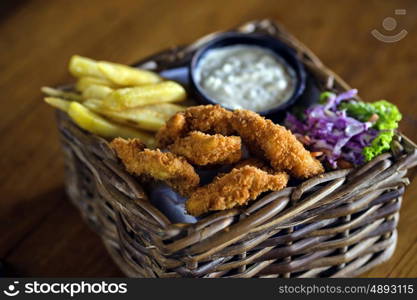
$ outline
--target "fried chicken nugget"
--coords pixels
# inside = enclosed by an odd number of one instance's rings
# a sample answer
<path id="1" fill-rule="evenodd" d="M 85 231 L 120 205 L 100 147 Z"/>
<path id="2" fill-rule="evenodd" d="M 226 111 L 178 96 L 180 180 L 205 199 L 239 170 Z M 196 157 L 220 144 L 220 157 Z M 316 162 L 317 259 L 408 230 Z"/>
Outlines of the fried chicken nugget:
<path id="1" fill-rule="evenodd" d="M 254 112 L 246 110 L 235 110 L 231 122 L 233 127 L 241 137 L 244 142 L 252 147 L 257 147 L 264 155 L 270 162 L 272 167 L 276 170 L 283 170 L 287 171 L 292 175 L 298 178 L 308 178 L 324 172 L 323 167 L 319 161 L 311 156 L 311 155 L 290 131 L 279 125 L 275 124 L 271 121 L 264 118 Z"/>
<path id="2" fill-rule="evenodd" d="M 252 157 L 248 158 L 238 162 L 234 167 L 235 168 L 241 168 L 245 166 L 251 166 L 255 167 L 264 171 L 272 174 L 277 172 L 268 164 L 268 163 L 261 159 L 256 157 Z"/>
<path id="3" fill-rule="evenodd" d="M 219 105 L 206 105 L 202 106 L 196 106 L 188 108 L 184 112 L 187 122 L 189 126 L 190 130 L 194 130 L 201 131 L 207 133 L 216 133 L 224 135 L 231 135 L 234 131 L 231 125 L 230 120 L 232 117 L 233 113 L 227 110 Z"/>
<path id="4" fill-rule="evenodd" d="M 234 131 L 231 125 L 230 120 L 233 114 L 232 112 L 225 109 L 218 105 L 201 105 L 199 106 L 190 107 L 183 112 L 180 112 L 173 116 L 158 132 L 156 137 L 159 147 L 165 148 L 167 146 L 173 143 L 177 138 L 182 137 L 190 131 L 200 131 L 205 133 L 214 134 L 231 135 Z"/>
<path id="5" fill-rule="evenodd" d="M 181 195 L 186 196 L 190 194 L 199 184 L 199 177 L 192 166 L 183 158 L 170 153 L 164 153 L 159 150 L 160 149 L 154 150 L 145 149 L 144 145 L 137 139 L 131 139 L 127 140 L 122 138 L 116 138 L 109 145 L 116 151 L 117 155 L 122 161 L 128 172 L 145 178 L 151 178 L 164 181 L 173 188 L 178 191 Z"/>
<path id="6" fill-rule="evenodd" d="M 240 168 L 235 168 L 229 173 L 215 178 L 213 182 L 205 186 L 199 188 L 194 191 L 186 203 L 186 208 L 188 213 L 194 216 L 198 216 L 209 211 L 223 210 L 246 204 L 248 201 L 256 199 L 262 193 L 270 190 L 275 191 L 283 189 L 286 185 L 288 181 L 288 175 L 283 172 L 275 174 L 271 174 L 252 166 L 245 166 Z"/>
<path id="7" fill-rule="evenodd" d="M 156 139 L 158 147 L 164 148 L 172 143 L 178 138 L 185 135 L 188 131 L 188 128 L 185 116 L 183 112 L 179 112 L 174 115 L 168 120 L 164 126 L 160 128 L 156 135 Z"/>
<path id="8" fill-rule="evenodd" d="M 224 136 L 219 134 L 211 135 L 197 131 L 193 131 L 187 136 L 183 138 L 179 138 L 167 148 L 173 153 L 184 157 L 191 163 L 199 166 L 218 164 L 230 164 L 235 163 L 240 160 L 242 156 L 241 145 L 241 138 L 236 136 Z"/>

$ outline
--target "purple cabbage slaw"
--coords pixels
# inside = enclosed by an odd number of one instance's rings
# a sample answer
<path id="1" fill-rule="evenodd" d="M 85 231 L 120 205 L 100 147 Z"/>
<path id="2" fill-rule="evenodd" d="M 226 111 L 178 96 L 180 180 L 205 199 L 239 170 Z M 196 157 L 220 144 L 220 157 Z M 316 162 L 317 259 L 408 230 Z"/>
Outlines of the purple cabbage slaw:
<path id="1" fill-rule="evenodd" d="M 332 168 L 337 168 L 337 162 L 341 159 L 357 165 L 364 163 L 364 157 L 362 153 L 363 148 L 369 145 L 378 134 L 378 130 L 372 128 L 372 123 L 359 121 L 347 115 L 345 110 L 340 110 L 337 108 L 340 102 L 354 98 L 357 94 L 357 90 L 353 89 L 346 92 L 336 95 L 330 93 L 325 104 L 318 104 L 308 108 L 305 112 L 305 120 L 301 121 L 297 119 L 294 115 L 287 113 L 285 124 L 312 152 L 323 152 L 323 156 L 317 157 L 322 161 L 327 161 Z"/>

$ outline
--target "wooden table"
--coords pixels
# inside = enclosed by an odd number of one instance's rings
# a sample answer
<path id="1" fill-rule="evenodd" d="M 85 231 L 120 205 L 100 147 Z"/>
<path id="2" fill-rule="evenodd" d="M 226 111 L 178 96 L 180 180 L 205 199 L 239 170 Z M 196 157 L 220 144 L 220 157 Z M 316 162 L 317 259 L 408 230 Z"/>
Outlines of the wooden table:
<path id="1" fill-rule="evenodd" d="M 406 1 L 293 1 L 242 0 L 230 1 L 219 0 L 201 1 L 104 1 L 100 0 L 80 1 L 0 1 L 0 90 L 2 96 L 0 126 L 1 137 L 0 150 L 1 179 L 0 184 L 0 258 L 6 265 L 6 275 L 27 276 L 123 276 L 107 254 L 100 241 L 83 222 L 77 211 L 66 198 L 63 187 L 63 162 L 52 109 L 43 103 L 39 88 L 44 85 L 58 85 L 72 80 L 67 71 L 67 63 L 70 56 L 75 53 L 99 59 L 128 63 L 165 48 L 189 42 L 209 32 L 228 28 L 249 20 L 268 17 L 279 21 L 304 42 L 329 66 L 360 91 L 363 99 L 374 100 L 386 98 L 398 105 L 404 116 L 400 129 L 412 139 L 417 140 L 417 85 L 414 81 L 417 77 L 417 2 L 413 0 Z M 404 198 L 399 227 L 399 241 L 393 259 L 364 275 L 371 277 L 417 277 L 417 181 L 409 186 Z M 395 43 L 384 43 L 374 38 L 370 32 L 375 28 L 386 34 L 381 23 L 388 16 L 394 16 L 399 23 L 395 33 L 405 28 L 409 35 Z M 407 9 L 405 16 L 395 16 L 394 9 Z"/>

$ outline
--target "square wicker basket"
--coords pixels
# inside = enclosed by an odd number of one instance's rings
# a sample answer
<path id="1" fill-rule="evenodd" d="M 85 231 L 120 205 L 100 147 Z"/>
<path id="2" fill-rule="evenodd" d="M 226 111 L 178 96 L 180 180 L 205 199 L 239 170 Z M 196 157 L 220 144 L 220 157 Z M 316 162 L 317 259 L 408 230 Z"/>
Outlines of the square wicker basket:
<path id="1" fill-rule="evenodd" d="M 407 170 L 417 164 L 416 145 L 400 133 L 396 134 L 392 152 L 383 154 L 359 168 L 332 171 L 303 182 L 299 185 L 269 194 L 245 207 L 214 213 L 194 224 L 173 224 L 149 202 L 143 188 L 135 178 L 126 172 L 105 140 L 81 130 L 62 113 L 58 113 L 58 124 L 66 160 L 66 188 L 69 196 L 92 228 L 99 234 L 112 257 L 126 275 L 134 277 L 338 277 L 355 276 L 390 258 L 396 246 L 399 211 L 405 187 L 409 182 L 406 176 Z M 328 89 L 340 92 L 349 89 L 347 84 L 323 65 L 321 61 L 301 43 L 270 20 L 261 20 L 245 24 L 234 31 L 250 33 L 267 33 L 285 42 L 295 49 L 308 71 L 315 79 L 320 89 Z M 218 35 L 214 33 L 199 40 L 191 45 L 165 51 L 145 60 L 137 65 L 157 71 L 182 65 L 188 61 L 196 49 Z"/>

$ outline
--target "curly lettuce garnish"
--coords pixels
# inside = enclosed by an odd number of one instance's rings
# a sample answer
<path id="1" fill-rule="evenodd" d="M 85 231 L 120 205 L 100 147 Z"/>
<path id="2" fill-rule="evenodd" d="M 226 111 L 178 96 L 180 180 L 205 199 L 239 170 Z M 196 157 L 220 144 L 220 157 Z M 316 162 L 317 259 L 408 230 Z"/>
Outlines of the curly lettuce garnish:
<path id="1" fill-rule="evenodd" d="M 399 121 L 403 118 L 397 107 L 393 104 L 385 100 L 381 100 L 372 103 L 368 103 L 357 101 L 344 102 L 339 105 L 339 109 L 346 110 L 347 114 L 352 117 L 363 122 L 370 121 L 373 123 L 372 128 L 380 130 L 378 136 L 372 140 L 371 144 L 363 149 L 363 153 L 365 161 L 369 161 L 378 155 L 390 149 L 391 142 L 394 135 L 394 131 L 398 126 Z"/>
<path id="2" fill-rule="evenodd" d="M 343 102 L 339 105 L 339 109 L 345 109 L 348 115 L 357 119 L 363 122 L 370 121 L 374 115 L 377 115 L 376 121 L 372 127 L 378 130 L 392 130 L 398 128 L 398 122 L 401 120 L 402 116 L 397 107 L 393 104 L 385 100 L 382 100 L 371 103 L 357 101 Z"/>
<path id="3" fill-rule="evenodd" d="M 390 149 L 390 145 L 394 135 L 394 131 L 393 130 L 390 130 L 386 131 L 380 132 L 378 136 L 372 140 L 371 144 L 363 149 L 362 153 L 365 159 L 365 161 L 369 161 L 373 158 L 386 151 Z"/>

